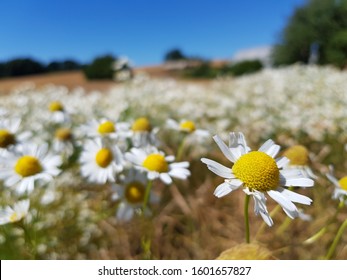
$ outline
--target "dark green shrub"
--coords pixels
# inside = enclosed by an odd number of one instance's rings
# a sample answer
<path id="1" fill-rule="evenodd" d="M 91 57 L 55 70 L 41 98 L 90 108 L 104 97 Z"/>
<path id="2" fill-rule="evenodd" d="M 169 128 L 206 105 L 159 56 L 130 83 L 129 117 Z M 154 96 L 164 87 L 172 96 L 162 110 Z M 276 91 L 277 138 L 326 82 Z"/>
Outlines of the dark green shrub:
<path id="1" fill-rule="evenodd" d="M 164 57 L 164 61 L 170 61 L 183 60 L 188 58 L 182 53 L 183 52 L 179 49 L 172 49 L 166 53 Z"/>
<path id="2" fill-rule="evenodd" d="M 208 79 L 217 77 L 218 73 L 218 70 L 212 67 L 209 62 L 205 62 L 200 65 L 190 69 L 185 70 L 184 72 L 184 76 L 188 78 L 206 78 Z"/>
<path id="3" fill-rule="evenodd" d="M 239 76 L 241 75 L 253 73 L 259 71 L 263 68 L 263 66 L 260 60 L 247 60 L 239 62 L 238 62 L 221 70 L 226 74 L 230 73 L 231 74 L 234 76 Z"/>
<path id="4" fill-rule="evenodd" d="M 106 55 L 95 58 L 91 64 L 86 66 L 83 70 L 85 75 L 87 79 L 113 79 L 114 74 L 113 65 L 115 61 L 115 58 L 111 55 Z"/>
<path id="5" fill-rule="evenodd" d="M 37 74 L 42 73 L 46 71 L 44 65 L 32 59 L 28 58 L 18 58 L 1 64 L 3 65 L 0 68 L 0 77 L 22 76 L 24 75 Z"/>

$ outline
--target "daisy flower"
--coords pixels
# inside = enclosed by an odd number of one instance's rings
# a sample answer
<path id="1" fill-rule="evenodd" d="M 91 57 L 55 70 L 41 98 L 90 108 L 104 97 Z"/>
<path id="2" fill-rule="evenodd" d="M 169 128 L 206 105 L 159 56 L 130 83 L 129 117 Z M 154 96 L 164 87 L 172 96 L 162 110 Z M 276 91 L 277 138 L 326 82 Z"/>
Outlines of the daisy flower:
<path id="1" fill-rule="evenodd" d="M 108 119 L 102 118 L 104 119 L 99 120 L 95 120 L 95 119 L 92 120 L 87 124 L 81 127 L 84 132 L 84 134 L 90 137 L 108 137 L 112 139 L 118 139 L 119 137 L 124 138 L 128 136 L 129 136 L 129 124 L 123 122 L 117 123 L 114 122 Z"/>
<path id="2" fill-rule="evenodd" d="M 30 202 L 27 198 L 26 200 L 22 200 L 14 204 L 13 207 L 7 206 L 3 209 L 0 210 L 0 225 L 2 225 L 19 221 L 27 215 L 29 210 Z"/>
<path id="3" fill-rule="evenodd" d="M 313 180 L 305 177 L 299 169 L 281 170 L 289 161 L 286 157 L 274 158 L 281 148 L 271 140 L 266 141 L 257 151 L 250 151 L 242 133 L 230 133 L 229 142 L 229 146 L 226 145 L 218 135 L 214 136 L 213 138 L 227 159 L 233 163 L 232 169 L 227 167 L 212 160 L 205 158 L 201 158 L 202 162 L 206 164 L 209 170 L 222 177 L 225 178 L 224 183 L 220 184 L 214 191 L 214 195 L 218 197 L 224 196 L 241 187 L 244 187 L 243 191 L 248 195 L 252 196 L 254 200 L 255 206 L 254 210 L 256 215 L 260 214 L 265 222 L 271 227 L 273 223 L 266 207 L 266 193 L 280 205 L 284 211 L 291 219 L 299 216 L 298 210 L 293 202 L 309 205 L 313 201 L 309 198 L 284 188 L 293 186 L 310 187 L 314 184 Z"/>
<path id="4" fill-rule="evenodd" d="M 73 135 L 71 129 L 67 127 L 60 127 L 55 130 L 54 134 L 54 138 L 52 143 L 53 149 L 55 152 L 62 153 L 68 157 L 72 155 L 74 151 L 73 140 Z"/>
<path id="5" fill-rule="evenodd" d="M 308 177 L 312 179 L 317 179 L 317 177 L 313 172 L 309 166 L 310 160 L 310 156 L 308 151 L 307 148 L 301 145 L 293 145 L 285 150 L 282 155 L 289 159 L 290 161 L 288 165 L 284 168 L 292 169 L 292 168 L 301 170 L 306 177 Z"/>
<path id="6" fill-rule="evenodd" d="M 194 122 L 190 120 L 181 120 L 178 124 L 178 122 L 172 119 L 168 119 L 167 122 L 167 126 L 172 129 L 186 133 L 187 133 L 190 135 L 196 136 L 199 139 L 204 138 L 210 136 L 210 133 L 206 130 L 196 128 L 196 126 Z"/>
<path id="7" fill-rule="evenodd" d="M 132 124 L 131 129 L 131 137 L 134 147 L 144 147 L 150 145 L 157 146 L 158 142 L 156 138 L 156 133 L 158 132 L 158 128 L 152 128 L 152 126 L 148 118 L 144 117 L 140 117 L 135 120 Z"/>
<path id="8" fill-rule="evenodd" d="M 326 174 L 327 178 L 332 182 L 335 188 L 332 197 L 333 199 L 337 199 L 341 202 L 344 202 L 347 206 L 347 176 L 343 177 L 339 180 L 334 176 L 334 171 L 333 166 L 329 166 L 329 173 Z"/>
<path id="9" fill-rule="evenodd" d="M 102 142 L 101 138 L 95 138 L 97 139 L 87 141 L 83 150 L 80 158 L 81 168 L 81 172 L 82 176 L 88 178 L 92 182 L 103 184 L 107 182 L 114 182 L 116 173 L 118 173 L 123 170 L 123 164 L 124 162 L 122 153 L 119 148 L 115 144 L 111 147 L 106 147 Z"/>
<path id="10" fill-rule="evenodd" d="M 59 166 L 61 165 L 62 161 L 61 157 L 50 153 L 47 144 L 40 145 L 32 144 L 23 144 L 10 151 L 6 151 L 0 154 L 0 179 L 4 181 L 4 185 L 8 187 L 15 187 L 15 190 L 20 194 L 27 192 L 29 193 L 33 190 L 35 181 L 47 182 L 51 181 L 53 177 L 58 175 L 60 172 Z"/>
<path id="11" fill-rule="evenodd" d="M 172 177 L 182 179 L 186 179 L 190 175 L 190 171 L 187 169 L 189 166 L 189 162 L 180 162 L 174 163 L 175 156 L 167 156 L 162 152 L 157 150 L 157 149 L 153 147 L 151 148 L 145 149 L 131 148 L 130 152 L 126 153 L 126 159 L 133 163 L 137 169 L 147 172 L 147 179 L 152 180 L 159 178 L 166 184 L 172 184 Z"/>
<path id="12" fill-rule="evenodd" d="M 62 123 L 70 121 L 70 119 L 69 115 L 66 111 L 63 105 L 60 101 L 53 101 L 49 103 L 48 108 L 51 113 L 51 117 L 53 122 L 58 123 Z"/>
<path id="13" fill-rule="evenodd" d="M 21 125 L 21 120 L 20 118 L 16 118 L 14 119 L 4 119 L 0 120 L 0 148 L 6 149 L 9 147 L 26 140 L 31 136 L 31 132 L 25 132 L 19 133 L 20 123 Z"/>
<path id="14" fill-rule="evenodd" d="M 129 173 L 123 181 L 122 185 L 117 184 L 112 187 L 114 192 L 113 199 L 117 200 L 121 200 L 118 206 L 116 217 L 122 221 L 127 221 L 131 220 L 137 210 L 141 209 L 143 205 L 145 198 L 147 179 L 146 175 L 143 173 L 133 169 L 130 169 Z M 158 201 L 158 197 L 152 193 L 149 196 L 151 203 Z"/>

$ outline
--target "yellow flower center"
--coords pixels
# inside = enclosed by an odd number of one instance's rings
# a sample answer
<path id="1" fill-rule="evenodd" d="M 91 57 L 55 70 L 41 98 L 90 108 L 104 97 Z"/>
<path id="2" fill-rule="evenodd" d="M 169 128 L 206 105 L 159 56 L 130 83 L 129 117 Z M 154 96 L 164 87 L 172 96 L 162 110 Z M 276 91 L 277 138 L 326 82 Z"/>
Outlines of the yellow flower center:
<path id="1" fill-rule="evenodd" d="M 105 168 L 110 164 L 113 159 L 113 155 L 111 151 L 110 150 L 106 148 L 101 148 L 97 153 L 95 158 L 96 162 L 100 167 Z"/>
<path id="2" fill-rule="evenodd" d="M 339 184 L 343 190 L 347 191 L 347 176 L 344 177 L 339 180 Z"/>
<path id="3" fill-rule="evenodd" d="M 147 156 L 142 165 L 147 169 L 151 171 L 155 171 L 161 173 L 167 172 L 168 170 L 168 164 L 166 161 L 164 156 L 160 154 L 151 154 Z"/>
<path id="4" fill-rule="evenodd" d="M 27 177 L 32 176 L 41 172 L 42 171 L 42 167 L 38 159 L 32 156 L 26 155 L 18 159 L 15 166 L 15 172 L 23 177 Z"/>
<path id="5" fill-rule="evenodd" d="M 58 128 L 55 132 L 55 138 L 59 139 L 57 140 L 66 141 L 71 140 L 72 136 L 71 130 L 68 128 Z"/>
<path id="6" fill-rule="evenodd" d="M 132 126 L 132 130 L 138 132 L 149 132 L 151 130 L 151 126 L 149 120 L 147 118 L 143 117 L 136 119 Z"/>
<path id="7" fill-rule="evenodd" d="M 139 182 L 135 181 L 127 185 L 125 191 L 125 197 L 127 201 L 134 204 L 143 202 L 145 195 L 145 186 Z"/>
<path id="8" fill-rule="evenodd" d="M 19 220 L 19 215 L 18 217 L 17 213 L 14 212 L 9 218 L 9 219 L 11 223 L 15 222 Z"/>
<path id="9" fill-rule="evenodd" d="M 110 133 L 115 132 L 115 128 L 114 124 L 110 121 L 106 121 L 102 123 L 98 126 L 98 132 L 101 134 L 106 134 Z"/>
<path id="10" fill-rule="evenodd" d="M 195 131 L 196 129 L 195 125 L 193 121 L 188 121 L 190 120 L 182 122 L 181 122 L 180 126 L 181 130 L 191 133 Z"/>
<path id="11" fill-rule="evenodd" d="M 257 151 L 252 151 L 242 156 L 237 160 L 232 168 L 232 170 L 236 177 L 242 181 L 245 185 L 245 186 L 255 190 L 262 191 L 262 192 L 272 190 L 277 188 L 279 184 L 280 175 L 279 170 L 274 159 L 270 156 L 263 152 Z"/>
<path id="12" fill-rule="evenodd" d="M 7 130 L 5 129 L 0 129 L 0 148 L 6 148 L 7 146 L 15 144 L 15 136 Z"/>
<path id="13" fill-rule="evenodd" d="M 64 108 L 62 104 L 60 104 L 62 103 L 58 101 L 54 101 L 49 104 L 49 109 L 51 112 L 62 111 L 64 110 Z"/>
<path id="14" fill-rule="evenodd" d="M 284 151 L 283 156 L 287 157 L 290 161 L 290 165 L 294 165 L 303 166 L 308 165 L 309 161 L 309 153 L 305 146 L 299 145 L 295 145 L 291 147 Z"/>

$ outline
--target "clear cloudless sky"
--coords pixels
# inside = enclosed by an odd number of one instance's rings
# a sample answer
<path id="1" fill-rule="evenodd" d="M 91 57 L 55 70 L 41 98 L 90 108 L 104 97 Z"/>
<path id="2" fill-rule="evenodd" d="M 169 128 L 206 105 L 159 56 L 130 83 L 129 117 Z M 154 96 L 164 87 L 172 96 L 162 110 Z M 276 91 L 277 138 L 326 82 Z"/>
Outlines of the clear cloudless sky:
<path id="1" fill-rule="evenodd" d="M 178 48 L 182 50 L 184 54 L 202 57 L 208 59 L 222 59 L 231 58 L 234 53 L 242 49 L 271 45 L 278 42 L 281 31 L 296 7 L 305 4 L 307 0 L 159 0 L 0 0 L 0 62 L 17 57 L 30 57 L 46 63 L 53 60 L 74 59 L 84 63 L 88 62 L 98 55 L 111 54 L 118 56 L 126 55 L 137 65 L 148 65 L 161 63 L 166 52 L 171 49 Z"/>

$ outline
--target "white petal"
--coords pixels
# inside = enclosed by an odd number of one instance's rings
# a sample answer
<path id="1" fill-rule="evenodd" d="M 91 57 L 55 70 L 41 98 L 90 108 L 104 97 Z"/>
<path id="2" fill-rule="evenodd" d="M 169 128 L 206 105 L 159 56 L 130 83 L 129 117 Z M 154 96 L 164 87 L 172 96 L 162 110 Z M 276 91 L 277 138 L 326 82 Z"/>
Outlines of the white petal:
<path id="1" fill-rule="evenodd" d="M 287 157 L 280 157 L 276 159 L 276 163 L 278 168 L 280 169 L 288 165 L 290 161 Z"/>
<path id="2" fill-rule="evenodd" d="M 270 139 L 266 141 L 258 150 L 258 151 L 265 152 L 265 153 L 269 150 L 272 145 L 274 145 L 274 141 L 273 141 Z"/>
<path id="3" fill-rule="evenodd" d="M 280 205 L 286 213 L 290 218 L 294 218 L 298 216 L 298 211 L 295 205 L 287 198 L 279 192 L 277 191 L 271 190 L 267 192 L 269 196 L 275 200 L 276 202 L 280 204 Z"/>
<path id="4" fill-rule="evenodd" d="M 224 196 L 228 194 L 233 191 L 233 189 L 230 184 L 229 184 L 225 182 L 223 183 L 218 186 L 217 187 L 214 192 L 214 195 L 219 198 Z"/>
<path id="5" fill-rule="evenodd" d="M 213 138 L 226 158 L 232 162 L 236 162 L 237 158 L 229 149 L 228 147 L 218 135 L 215 135 Z"/>
<path id="6" fill-rule="evenodd" d="M 117 218 L 120 220 L 124 221 L 128 221 L 132 218 L 134 214 L 134 210 L 131 206 L 126 203 L 123 202 L 119 204 L 117 211 Z"/>
<path id="7" fill-rule="evenodd" d="M 307 205 L 310 205 L 312 201 L 311 199 L 305 196 L 291 191 L 283 188 L 278 188 L 277 191 L 278 191 L 284 196 L 293 202 L 299 203 Z"/>
<path id="8" fill-rule="evenodd" d="M 217 175 L 222 177 L 232 179 L 230 178 L 235 178 L 235 177 L 230 168 L 225 167 L 225 166 L 214 161 L 206 158 L 202 158 L 201 161 L 206 164 L 209 170 L 210 170 Z"/>
<path id="9" fill-rule="evenodd" d="M 289 178 L 291 179 L 286 179 L 285 186 L 290 186 L 307 187 L 312 187 L 314 185 L 314 181 L 312 179 L 306 178 Z"/>
<path id="10" fill-rule="evenodd" d="M 271 142 L 272 140 L 272 145 L 267 144 L 264 148 L 264 149 L 263 153 L 264 152 L 273 158 L 275 158 L 278 153 L 280 149 L 280 146 L 273 143 L 272 139 Z M 264 146 L 263 144 L 262 148 Z M 268 149 L 265 149 L 266 148 Z"/>
<path id="11" fill-rule="evenodd" d="M 160 179 L 166 184 L 171 184 L 172 182 L 172 180 L 168 173 L 160 173 Z"/>

